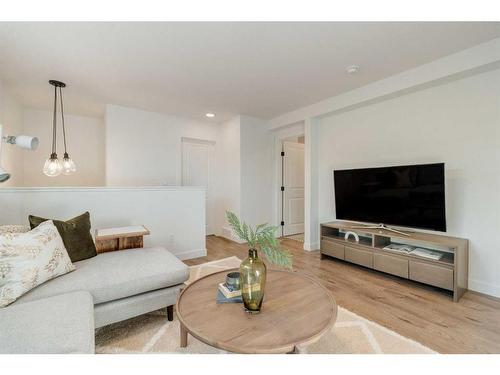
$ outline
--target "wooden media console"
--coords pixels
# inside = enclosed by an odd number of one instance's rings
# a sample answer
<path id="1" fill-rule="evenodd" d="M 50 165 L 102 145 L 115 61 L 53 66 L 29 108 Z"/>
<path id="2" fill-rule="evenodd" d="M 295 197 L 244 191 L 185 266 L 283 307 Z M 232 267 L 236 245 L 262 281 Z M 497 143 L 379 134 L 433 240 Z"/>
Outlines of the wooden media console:
<path id="1" fill-rule="evenodd" d="M 321 254 L 394 275 L 451 291 L 453 295 L 453 299 L 456 303 L 468 288 L 468 240 L 445 235 L 406 231 L 400 234 L 382 229 L 376 229 L 360 228 L 360 224 L 342 221 L 335 221 L 321 224 Z M 439 252 L 441 257 L 437 260 L 411 254 L 405 254 L 383 248 L 390 244 L 408 245 Z M 343 237 L 347 231 L 356 233 L 359 237 L 359 243 L 351 237 L 347 240 Z"/>

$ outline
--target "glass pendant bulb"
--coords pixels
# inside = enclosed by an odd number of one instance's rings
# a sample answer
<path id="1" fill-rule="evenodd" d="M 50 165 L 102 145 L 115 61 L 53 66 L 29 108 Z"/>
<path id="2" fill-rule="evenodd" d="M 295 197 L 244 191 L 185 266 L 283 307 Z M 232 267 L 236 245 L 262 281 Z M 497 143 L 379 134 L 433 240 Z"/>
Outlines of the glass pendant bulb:
<path id="1" fill-rule="evenodd" d="M 62 168 L 61 164 L 59 161 L 56 153 L 52 153 L 48 159 L 46 161 L 43 168 L 43 173 L 49 177 L 53 177 L 57 176 L 61 174 Z"/>
<path id="2" fill-rule="evenodd" d="M 76 166 L 73 160 L 69 157 L 68 153 L 65 152 L 62 161 L 62 174 L 66 175 L 70 175 L 74 173 L 76 170 Z"/>

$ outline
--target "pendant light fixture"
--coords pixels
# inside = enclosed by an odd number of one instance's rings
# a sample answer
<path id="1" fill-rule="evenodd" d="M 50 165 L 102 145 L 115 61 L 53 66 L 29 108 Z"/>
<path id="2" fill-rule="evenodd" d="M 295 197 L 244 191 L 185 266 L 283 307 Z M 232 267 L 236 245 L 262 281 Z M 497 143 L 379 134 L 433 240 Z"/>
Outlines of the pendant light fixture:
<path id="1" fill-rule="evenodd" d="M 54 177 L 60 175 L 60 174 L 69 175 L 76 171 L 76 167 L 74 161 L 69 156 L 67 149 L 65 125 L 63 101 L 62 88 L 66 87 L 66 84 L 62 82 L 54 80 L 50 80 L 49 83 L 54 86 L 54 102 L 53 117 L 52 140 L 52 150 L 50 156 L 46 161 L 43 170 L 44 174 L 50 177 Z M 57 102 L 58 90 L 59 90 L 62 124 L 64 148 L 64 155 L 61 163 L 59 160 L 57 154 Z"/>

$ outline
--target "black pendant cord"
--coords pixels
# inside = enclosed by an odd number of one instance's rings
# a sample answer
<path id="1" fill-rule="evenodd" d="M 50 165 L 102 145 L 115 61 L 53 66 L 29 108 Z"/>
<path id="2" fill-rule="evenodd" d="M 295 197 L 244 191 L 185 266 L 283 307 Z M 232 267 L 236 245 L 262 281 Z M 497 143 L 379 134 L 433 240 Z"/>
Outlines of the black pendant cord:
<path id="1" fill-rule="evenodd" d="M 57 133 L 56 126 L 57 106 L 57 88 L 55 85 L 54 90 L 54 100 L 53 119 L 53 131 L 52 150 L 52 157 L 55 153 L 56 155 Z"/>
<path id="2" fill-rule="evenodd" d="M 62 121 L 63 136 L 64 150 L 64 157 L 67 157 L 67 152 L 66 135 L 65 128 L 64 111 L 63 102 L 62 89 L 63 88 L 59 87 L 60 93 L 60 102 Z"/>

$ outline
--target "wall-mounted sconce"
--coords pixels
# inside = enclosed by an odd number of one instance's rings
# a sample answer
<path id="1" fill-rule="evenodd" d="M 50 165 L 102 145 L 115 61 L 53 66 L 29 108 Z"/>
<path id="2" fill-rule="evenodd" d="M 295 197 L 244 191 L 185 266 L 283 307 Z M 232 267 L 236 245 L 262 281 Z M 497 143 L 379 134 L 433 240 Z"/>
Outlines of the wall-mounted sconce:
<path id="1" fill-rule="evenodd" d="M 10 178 L 10 174 L 6 170 L 2 168 L 1 163 L 1 155 L 2 143 L 4 142 L 12 145 L 16 145 L 21 148 L 29 150 L 35 150 L 38 146 L 39 142 L 38 138 L 30 136 L 23 135 L 15 136 L 2 136 L 2 132 L 3 128 L 0 124 L 0 183 L 6 181 Z"/>

